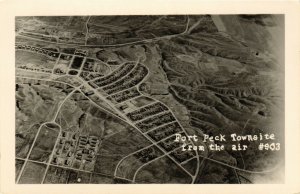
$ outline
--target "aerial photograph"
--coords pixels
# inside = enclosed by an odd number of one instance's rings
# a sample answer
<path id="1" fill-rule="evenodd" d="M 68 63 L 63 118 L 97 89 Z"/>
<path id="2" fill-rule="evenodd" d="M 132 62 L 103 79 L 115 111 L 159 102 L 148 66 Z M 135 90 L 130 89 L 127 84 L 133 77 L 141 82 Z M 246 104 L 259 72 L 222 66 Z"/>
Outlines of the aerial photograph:
<path id="1" fill-rule="evenodd" d="M 252 15 L 121 15 L 21 16 L 15 17 L 15 184 L 276 184 L 285 182 L 285 94 L 284 33 L 285 26 L 284 15 L 276 14 Z"/>

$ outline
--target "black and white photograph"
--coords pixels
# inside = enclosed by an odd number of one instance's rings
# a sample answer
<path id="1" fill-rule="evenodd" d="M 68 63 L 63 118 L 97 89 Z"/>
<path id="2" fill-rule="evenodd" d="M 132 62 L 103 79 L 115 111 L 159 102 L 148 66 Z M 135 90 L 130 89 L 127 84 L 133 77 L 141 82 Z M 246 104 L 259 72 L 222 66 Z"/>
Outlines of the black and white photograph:
<path id="1" fill-rule="evenodd" d="M 0 194 L 206 194 L 300 194 L 300 84 L 300 2 L 296 0 L 255 0 L 251 1 L 207 0 L 126 0 L 73 0 L 0 0 L 0 59 Z"/>
<path id="2" fill-rule="evenodd" d="M 100 15 L 67 15 L 57 16 L 37 15 L 15 16 L 15 150 L 15 185 L 27 184 L 285 184 L 285 14 L 218 14 Z"/>

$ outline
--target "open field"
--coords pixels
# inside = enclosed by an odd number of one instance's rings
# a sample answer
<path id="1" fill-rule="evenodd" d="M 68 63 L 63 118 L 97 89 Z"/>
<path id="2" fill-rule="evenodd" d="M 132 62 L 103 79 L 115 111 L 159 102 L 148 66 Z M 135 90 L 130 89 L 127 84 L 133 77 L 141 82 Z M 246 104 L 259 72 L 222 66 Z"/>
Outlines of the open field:
<path id="1" fill-rule="evenodd" d="M 42 182 L 43 174 L 45 173 L 46 165 L 41 164 L 32 162 L 28 162 L 25 167 L 22 173 L 19 183 L 24 184 L 29 184 L 27 183 L 34 184 L 38 184 Z"/>
<path id="2" fill-rule="evenodd" d="M 43 162 L 47 162 L 49 159 L 51 153 L 54 148 L 55 143 L 57 138 L 59 134 L 59 128 L 56 126 L 52 128 L 53 127 L 48 127 L 45 125 L 43 125 L 39 131 L 38 135 L 32 150 L 30 154 L 29 159 L 36 161 Z"/>

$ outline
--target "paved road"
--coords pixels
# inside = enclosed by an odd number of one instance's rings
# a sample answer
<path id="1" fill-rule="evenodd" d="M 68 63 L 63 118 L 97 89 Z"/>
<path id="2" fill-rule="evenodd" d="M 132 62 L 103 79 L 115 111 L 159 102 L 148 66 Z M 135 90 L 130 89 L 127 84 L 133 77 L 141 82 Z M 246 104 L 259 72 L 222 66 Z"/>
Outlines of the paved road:
<path id="1" fill-rule="evenodd" d="M 186 34 L 188 32 L 190 20 L 189 16 L 187 14 L 187 20 L 186 27 L 183 32 L 177 34 L 161 36 L 162 37 L 157 37 L 149 39 L 145 39 L 137 41 L 132 42 L 115 44 L 107 45 L 87 45 L 86 42 L 83 46 L 82 44 L 66 43 L 54 42 L 31 37 L 29 36 L 19 34 L 19 32 L 16 33 L 16 36 L 24 37 L 29 39 L 47 43 L 52 43 L 52 44 L 68 46 L 84 47 L 95 48 L 95 47 L 99 48 L 116 47 L 126 46 L 131 45 L 143 43 L 149 43 L 154 41 L 158 41 L 162 39 L 174 38 L 174 37 Z"/>

